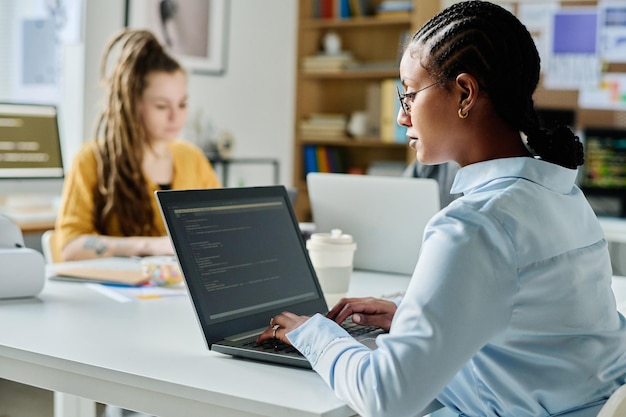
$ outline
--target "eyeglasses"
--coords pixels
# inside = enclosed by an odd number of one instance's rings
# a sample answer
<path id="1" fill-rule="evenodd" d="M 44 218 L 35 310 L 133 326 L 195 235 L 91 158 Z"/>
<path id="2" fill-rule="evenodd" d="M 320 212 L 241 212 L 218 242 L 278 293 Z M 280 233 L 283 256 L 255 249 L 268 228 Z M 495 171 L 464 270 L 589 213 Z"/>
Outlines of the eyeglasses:
<path id="1" fill-rule="evenodd" d="M 401 107 L 405 116 L 409 116 L 411 109 L 411 105 L 414 100 L 416 95 L 420 92 L 425 90 L 435 85 L 439 84 L 439 81 L 429 85 L 416 91 L 404 94 L 403 95 L 397 86 L 397 91 L 399 100 L 401 105 Z"/>

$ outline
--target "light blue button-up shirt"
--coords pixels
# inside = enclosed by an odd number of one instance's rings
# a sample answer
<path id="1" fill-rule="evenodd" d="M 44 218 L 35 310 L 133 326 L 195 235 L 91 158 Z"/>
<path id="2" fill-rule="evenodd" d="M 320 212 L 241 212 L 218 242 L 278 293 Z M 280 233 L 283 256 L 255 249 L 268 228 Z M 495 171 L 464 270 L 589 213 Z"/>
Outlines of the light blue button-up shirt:
<path id="1" fill-rule="evenodd" d="M 337 395 L 362 416 L 414 416 L 435 397 L 445 406 L 463 416 L 593 416 L 612 391 L 625 382 L 626 366 L 626 321 L 617 311 L 611 287 L 611 270 L 606 241 L 595 215 L 575 183 L 576 171 L 527 157 L 486 161 L 466 166 L 458 172 L 451 192 L 465 194 L 431 219 L 425 231 L 420 256 L 407 291 L 398 308 L 389 333 L 377 338 L 378 349 L 371 351 L 351 338 L 335 323 L 318 314 L 287 335 L 295 347 L 304 354 Z"/>

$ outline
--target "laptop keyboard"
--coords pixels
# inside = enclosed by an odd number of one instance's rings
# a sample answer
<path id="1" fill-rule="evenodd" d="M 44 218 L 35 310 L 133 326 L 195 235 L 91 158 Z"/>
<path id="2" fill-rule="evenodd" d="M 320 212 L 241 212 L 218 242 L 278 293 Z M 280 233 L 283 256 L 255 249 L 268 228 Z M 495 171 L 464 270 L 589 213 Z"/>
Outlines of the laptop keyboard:
<path id="1" fill-rule="evenodd" d="M 281 352 L 291 354 L 302 355 L 294 347 L 277 339 L 269 339 L 259 344 L 254 341 L 248 342 L 244 344 L 244 347 L 267 352 Z M 355 338 L 374 331 L 378 330 L 378 328 L 373 326 L 364 326 L 353 323 L 349 317 L 341 325 L 351 336 Z"/>

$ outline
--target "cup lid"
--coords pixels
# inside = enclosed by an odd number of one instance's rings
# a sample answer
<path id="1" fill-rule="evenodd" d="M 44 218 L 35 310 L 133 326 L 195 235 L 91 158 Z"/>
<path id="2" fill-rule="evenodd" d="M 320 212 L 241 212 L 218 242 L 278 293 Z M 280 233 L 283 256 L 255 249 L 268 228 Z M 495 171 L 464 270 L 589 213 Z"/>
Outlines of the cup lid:
<path id="1" fill-rule="evenodd" d="M 354 240 L 352 236 L 348 234 L 344 234 L 341 229 L 332 229 L 330 233 L 313 233 L 308 241 L 314 244 L 329 244 L 346 245 L 353 244 Z"/>

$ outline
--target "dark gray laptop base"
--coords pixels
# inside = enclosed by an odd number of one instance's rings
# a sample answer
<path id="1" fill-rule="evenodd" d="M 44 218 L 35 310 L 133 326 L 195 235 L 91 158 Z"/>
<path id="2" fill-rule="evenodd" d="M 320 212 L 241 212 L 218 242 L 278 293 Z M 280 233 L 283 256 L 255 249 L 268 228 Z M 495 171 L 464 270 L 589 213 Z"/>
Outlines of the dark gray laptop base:
<path id="1" fill-rule="evenodd" d="M 327 312 L 328 308 L 302 238 L 286 189 L 282 186 L 268 186 L 194 190 L 157 191 L 156 196 L 200 325 L 208 348 L 214 351 L 247 358 L 309 368 L 309 362 L 296 351 L 274 346 L 274 341 L 266 348 L 255 345 L 256 336 L 268 327 L 270 318 L 284 311 L 290 311 L 300 315 L 310 315 Z"/>

